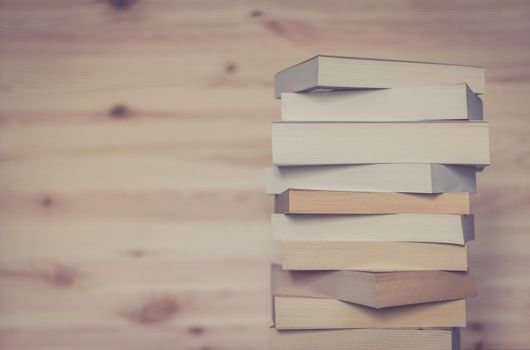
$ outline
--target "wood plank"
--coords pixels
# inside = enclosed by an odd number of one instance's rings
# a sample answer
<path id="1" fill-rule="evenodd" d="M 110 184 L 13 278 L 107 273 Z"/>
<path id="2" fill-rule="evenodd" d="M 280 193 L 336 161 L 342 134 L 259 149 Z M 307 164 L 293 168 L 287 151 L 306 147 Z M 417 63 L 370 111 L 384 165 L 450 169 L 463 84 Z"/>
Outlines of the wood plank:
<path id="1" fill-rule="evenodd" d="M 61 154 L 34 158 L 31 154 L 19 156 L 3 161 L 0 170 L 0 188 L 10 192 L 32 194 L 44 191 L 59 194 L 69 194 L 83 192 L 104 192 L 108 191 L 137 192 L 173 191 L 188 192 L 215 191 L 236 192 L 253 191 L 257 196 L 262 194 L 264 187 L 264 169 L 258 165 L 269 157 L 253 156 L 250 149 L 240 152 L 231 152 L 218 146 L 216 154 L 198 151 L 187 152 L 176 150 L 172 153 L 162 150 L 131 152 L 124 151 L 99 155 L 92 154 L 81 156 L 73 154 Z"/>
<path id="2" fill-rule="evenodd" d="M 252 349 L 268 350 L 269 331 L 270 321 L 265 322 L 259 321 L 245 320 L 240 324 L 208 324 L 204 323 L 194 324 L 190 326 L 156 326 L 140 327 L 133 325 L 126 327 L 117 327 L 107 328 L 95 326 L 76 329 L 70 328 L 28 329 L 23 331 L 15 330 L 0 331 L 1 343 L 4 347 L 28 350 L 70 350 L 74 344 L 76 349 L 83 350 L 93 350 L 95 346 L 101 350 L 112 350 L 119 349 L 142 350 L 155 346 L 160 350 L 173 350 L 178 343 L 179 349 L 187 350 L 211 348 L 214 344 L 222 344 L 228 349 L 242 350 L 249 349 L 248 343 L 253 344 Z"/>
<path id="3" fill-rule="evenodd" d="M 29 216 L 34 220 L 45 220 L 76 219 L 79 223 L 101 218 L 111 221 L 128 221 L 137 222 L 142 220 L 181 221 L 221 221 L 240 220 L 244 222 L 255 220 L 267 221 L 268 215 L 272 210 L 271 200 L 258 191 L 233 190 L 213 191 L 205 189 L 198 191 L 177 191 L 113 192 L 90 192 L 79 194 L 59 194 L 47 191 L 44 187 L 40 193 L 23 194 L 4 192 L 0 196 L 0 217 L 17 219 L 25 222 Z"/>
<path id="4" fill-rule="evenodd" d="M 236 261 L 253 257 L 259 261 L 269 261 L 270 246 L 269 223 L 265 221 L 226 220 L 222 222 L 204 220 L 188 221 L 177 219 L 168 222 L 163 220 L 138 220 L 127 222 L 123 221 L 95 220 L 93 216 L 90 220 L 84 221 L 73 218 L 69 221 L 50 222 L 35 220 L 31 223 L 2 220 L 0 233 L 3 243 L 0 248 L 1 255 L 0 260 L 5 262 L 30 261 L 32 257 L 36 259 L 46 259 L 46 257 L 83 258 L 91 257 L 102 258 L 107 254 L 117 257 L 127 258 L 129 252 L 140 250 L 142 254 L 160 254 L 161 258 L 171 258 L 175 263 L 192 261 L 205 262 L 216 258 Z M 33 240 L 35 246 L 30 244 Z"/>
<path id="5" fill-rule="evenodd" d="M 115 328 L 124 334 L 142 326 L 168 331 L 175 330 L 184 346 L 197 337 L 211 343 L 210 333 L 216 334 L 222 327 L 239 329 L 254 325 L 267 328 L 269 318 L 270 298 L 267 279 L 260 278 L 269 272 L 269 254 L 262 248 L 269 240 L 266 223 L 240 225 L 240 221 L 220 225 L 216 223 L 162 223 L 158 221 L 133 223 L 89 222 L 81 226 L 77 220 L 30 224 L 2 220 L 1 240 L 6 243 L 0 249 L 0 276 L 3 282 L 0 286 L 2 318 L 0 324 L 6 344 L 16 344 L 18 338 L 22 344 L 33 339 L 43 339 L 39 332 L 52 334 L 52 330 L 85 334 L 104 334 Z M 245 307 L 246 312 L 229 315 L 234 306 Z M 205 337 L 198 337 L 194 328 L 200 328 Z M 104 341 L 119 342 L 119 338 L 111 338 Z M 23 333 L 31 334 L 30 338 L 21 338 Z M 248 241 L 248 249 L 242 246 L 243 241 Z M 242 267 L 241 260 L 247 261 Z"/>
<path id="6" fill-rule="evenodd" d="M 194 152 L 189 156 L 199 155 L 208 156 L 212 148 L 221 147 L 235 154 L 242 153 L 255 156 L 257 151 L 271 153 L 265 146 L 270 138 L 270 124 L 266 121 L 223 119 L 206 120 L 193 119 L 181 120 L 177 118 L 169 119 L 133 119 L 120 121 L 93 122 L 89 121 L 71 122 L 32 123 L 28 125 L 7 124 L 1 128 L 1 136 L 0 151 L 3 157 L 13 157 L 17 155 L 26 155 L 40 156 L 58 153 L 80 155 L 103 155 L 117 152 L 130 153 L 143 153 L 150 150 L 169 154 Z"/>

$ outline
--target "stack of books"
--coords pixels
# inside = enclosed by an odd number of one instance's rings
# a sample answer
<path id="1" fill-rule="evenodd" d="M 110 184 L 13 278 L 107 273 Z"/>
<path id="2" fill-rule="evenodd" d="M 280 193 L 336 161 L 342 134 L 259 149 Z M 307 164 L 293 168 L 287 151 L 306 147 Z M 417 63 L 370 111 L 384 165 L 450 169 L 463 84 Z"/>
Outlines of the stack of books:
<path id="1" fill-rule="evenodd" d="M 476 192 L 476 172 L 489 164 L 489 128 L 483 117 L 482 100 L 476 95 L 484 93 L 484 69 L 477 67 L 428 63 L 325 56 L 318 56 L 279 72 L 276 76 L 276 97 L 281 98 L 282 120 L 272 125 L 273 168 L 267 170 L 267 193 L 275 196 L 275 212 L 271 217 L 273 238 L 279 250 L 272 265 L 273 326 L 271 330 L 271 348 L 275 350 L 416 349 L 459 350 L 459 328 L 466 325 L 466 298 L 475 295 L 475 283 L 468 270 L 467 243 L 474 239 L 474 219 L 470 212 L 470 193 Z"/>

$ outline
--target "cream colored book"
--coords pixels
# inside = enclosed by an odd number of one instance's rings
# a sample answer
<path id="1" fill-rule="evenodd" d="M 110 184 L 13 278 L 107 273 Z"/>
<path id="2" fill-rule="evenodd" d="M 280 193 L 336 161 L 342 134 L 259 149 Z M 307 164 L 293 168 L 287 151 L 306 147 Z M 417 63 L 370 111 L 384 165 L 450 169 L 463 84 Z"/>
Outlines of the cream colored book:
<path id="1" fill-rule="evenodd" d="M 476 193 L 476 168 L 471 166 L 432 164 L 405 164 L 338 165 L 304 166 L 273 167 L 266 170 L 266 194 L 278 194 L 289 189 L 370 192 L 397 192 L 420 193 L 465 192 Z"/>
<path id="2" fill-rule="evenodd" d="M 425 243 L 391 242 L 322 242 L 300 241 L 284 241 L 280 243 L 281 249 L 280 259 L 283 269 L 290 270 L 350 270 L 373 271 L 407 271 L 430 270 L 467 271 L 468 267 L 467 260 L 467 247 L 458 245 Z"/>
<path id="3" fill-rule="evenodd" d="M 279 330 L 271 327 L 270 334 L 270 345 L 272 350 L 391 350 L 460 350 L 460 334 L 458 328 L 420 329 L 339 329 L 317 330 Z"/>
<path id="4" fill-rule="evenodd" d="M 359 192 L 324 191 L 300 190 L 291 189 L 275 196 L 275 212 L 285 214 L 377 214 L 410 213 L 453 214 L 470 214 L 470 201 L 468 193 L 413 194 L 409 193 Z"/>
<path id="5" fill-rule="evenodd" d="M 284 270 L 278 265 L 272 264 L 271 269 L 271 291 L 273 296 L 282 296 L 335 299 L 371 307 L 376 309 L 413 304 L 461 299 L 474 296 L 476 292 L 474 278 L 467 272 L 443 271 L 410 271 L 388 272 L 371 272 L 342 270 L 326 271 L 302 271 Z"/>
<path id="6" fill-rule="evenodd" d="M 385 122 L 375 123 L 351 122 L 274 122 L 272 128 L 272 149 L 273 163 L 278 166 L 297 165 L 356 164 L 391 163 L 430 163 L 475 165 L 481 167 L 490 164 L 489 145 L 489 132 L 488 123 L 483 121 L 471 122 L 411 122 L 391 123 Z"/>
<path id="7" fill-rule="evenodd" d="M 284 93 L 281 97 L 281 119 L 285 121 L 355 121 L 359 122 L 382 121 L 422 121 L 445 120 L 483 120 L 483 109 L 481 99 L 471 91 L 465 83 L 448 85 L 405 88 L 381 89 L 370 89 L 313 93 Z"/>
<path id="8" fill-rule="evenodd" d="M 413 328 L 436 327 L 462 327 L 466 325 L 466 312 L 464 300 L 449 301 L 411 305 L 382 309 L 375 309 L 355 304 L 332 299 L 313 298 L 273 297 L 274 307 L 274 324 L 277 330 L 300 329 L 331 329 L 354 328 Z"/>
<path id="9" fill-rule="evenodd" d="M 484 69 L 480 67 L 447 64 L 365 58 L 320 55 L 285 69 L 277 73 L 275 77 L 275 97 L 279 99 L 282 93 L 289 92 L 325 91 L 366 88 L 389 88 L 427 86 L 466 83 L 475 93 L 480 94 L 484 93 L 485 87 L 485 80 Z"/>
<path id="10" fill-rule="evenodd" d="M 474 221 L 472 215 L 426 214 L 397 214 L 375 215 L 294 215 L 272 214 L 271 218 L 273 239 L 280 241 L 334 241 L 351 242 L 384 241 L 407 242 L 441 243 L 463 245 L 467 242 L 474 239 Z"/>

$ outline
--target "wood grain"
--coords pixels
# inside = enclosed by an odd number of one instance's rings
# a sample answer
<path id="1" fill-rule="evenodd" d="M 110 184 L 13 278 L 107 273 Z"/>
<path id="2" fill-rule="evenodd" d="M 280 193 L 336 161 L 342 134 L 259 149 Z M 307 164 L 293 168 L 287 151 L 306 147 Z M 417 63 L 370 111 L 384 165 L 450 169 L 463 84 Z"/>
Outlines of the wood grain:
<path id="1" fill-rule="evenodd" d="M 272 202 L 263 195 L 263 169 L 270 164 L 270 120 L 279 119 L 279 102 L 273 99 L 273 73 L 318 53 L 483 65 L 486 69 L 485 117 L 490 121 L 492 165 L 478 176 L 478 194 L 472 198 L 478 239 L 470 245 L 470 262 L 478 283 L 478 296 L 468 302 L 469 327 L 462 334 L 464 349 L 527 349 L 530 342 L 528 311 L 530 288 L 527 269 L 530 222 L 529 100 L 530 88 L 530 3 L 518 0 L 422 1 L 268 1 L 224 0 L 170 1 L 0 0 L 0 302 L 0 347 L 8 349 L 199 349 L 268 349 L 270 298 L 268 284 L 269 216 Z"/>

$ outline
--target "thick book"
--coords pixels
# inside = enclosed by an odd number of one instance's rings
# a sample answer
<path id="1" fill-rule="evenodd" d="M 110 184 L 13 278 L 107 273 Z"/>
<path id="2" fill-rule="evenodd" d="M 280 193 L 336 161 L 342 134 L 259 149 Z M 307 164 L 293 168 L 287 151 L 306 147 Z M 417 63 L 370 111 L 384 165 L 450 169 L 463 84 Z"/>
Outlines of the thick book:
<path id="1" fill-rule="evenodd" d="M 401 329 L 338 329 L 316 330 L 279 330 L 271 327 L 270 334 L 270 349 L 275 350 L 389 350 L 460 350 L 460 335 L 459 328 Z"/>
<path id="2" fill-rule="evenodd" d="M 362 192 L 324 191 L 291 189 L 275 196 L 275 212 L 283 214 L 377 214 L 410 213 L 451 214 L 470 214 L 470 202 L 469 193 L 412 194 L 408 193 Z"/>
<path id="3" fill-rule="evenodd" d="M 463 84 L 406 88 L 358 90 L 314 93 L 284 93 L 281 97 L 281 119 L 285 121 L 355 121 L 359 122 L 382 121 L 423 121 L 446 120 L 483 120 L 483 108 L 481 99 L 471 91 L 467 85 Z"/>
<path id="4" fill-rule="evenodd" d="M 481 94 L 485 92 L 485 78 L 484 69 L 480 67 L 448 64 L 363 58 L 318 55 L 310 59 L 285 69 L 277 73 L 275 77 L 275 97 L 280 98 L 282 93 L 288 92 L 327 91 L 366 88 L 390 88 L 442 85 L 466 83 L 474 93 Z"/>
<path id="5" fill-rule="evenodd" d="M 385 242 L 326 242 L 304 241 L 284 241 L 279 244 L 281 249 L 280 256 L 276 256 L 285 270 L 349 270 L 372 271 L 408 271 L 431 270 L 464 271 L 468 270 L 467 255 L 467 247 L 458 245 L 431 243 Z"/>
<path id="6" fill-rule="evenodd" d="M 331 329 L 354 328 L 413 328 L 436 327 L 462 327 L 466 325 L 466 312 L 464 300 L 459 300 L 409 305 L 383 309 L 377 309 L 333 299 L 313 298 L 273 297 L 273 315 L 275 328 L 280 330 L 295 329 Z"/>
<path id="7" fill-rule="evenodd" d="M 476 292 L 475 282 L 471 274 L 467 272 L 443 271 L 410 271 L 388 272 L 371 272 L 342 270 L 328 271 L 300 271 L 284 270 L 278 265 L 272 264 L 271 269 L 271 291 L 273 296 L 281 296 L 335 299 L 371 307 L 377 309 L 398 306 L 460 299 L 475 296 Z"/>
<path id="8" fill-rule="evenodd" d="M 462 245 L 474 239 L 474 219 L 472 215 L 428 214 L 396 214 L 374 215 L 294 215 L 272 214 L 271 218 L 273 239 L 280 241 L 329 241 L 356 242 L 379 241 L 410 242 L 441 243 Z"/>
<path id="9" fill-rule="evenodd" d="M 334 165 L 273 167 L 266 170 L 266 194 L 278 194 L 289 189 L 371 192 L 404 192 L 413 193 L 476 192 L 476 168 L 472 166 L 432 164 L 404 164 Z"/>
<path id="10" fill-rule="evenodd" d="M 273 163 L 280 166 L 297 165 L 356 164 L 391 163 L 431 163 L 473 165 L 480 167 L 490 164 L 488 123 L 483 121 L 471 122 L 375 122 L 370 123 L 362 122 L 274 122 L 272 128 L 272 151 Z"/>

